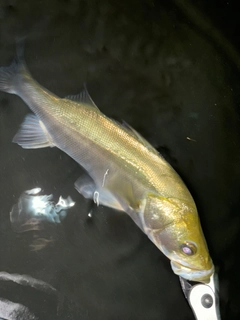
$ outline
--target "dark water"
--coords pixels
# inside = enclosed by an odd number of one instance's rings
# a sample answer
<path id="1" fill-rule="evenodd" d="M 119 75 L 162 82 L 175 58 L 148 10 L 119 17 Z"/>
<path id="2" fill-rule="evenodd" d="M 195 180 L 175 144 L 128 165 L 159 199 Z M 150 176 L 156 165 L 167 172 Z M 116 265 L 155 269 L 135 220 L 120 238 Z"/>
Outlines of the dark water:
<path id="1" fill-rule="evenodd" d="M 105 114 L 118 120 L 124 119 L 147 138 L 165 157 L 182 176 L 197 203 L 202 224 L 211 254 L 219 274 L 222 319 L 239 319 L 240 280 L 238 263 L 240 225 L 239 206 L 240 174 L 239 95 L 239 55 L 232 45 L 236 39 L 235 24 L 226 22 L 234 11 L 232 1 L 223 2 L 214 10 L 215 2 L 196 1 L 196 8 L 203 10 L 201 14 L 188 5 L 182 6 L 185 1 L 137 1 L 131 0 L 117 3 L 113 1 L 5 1 L 0 3 L 0 65 L 7 64 L 15 52 L 15 36 L 27 35 L 25 53 L 27 64 L 33 75 L 42 85 L 62 97 L 79 92 L 85 81 L 95 102 Z M 93 219 L 88 218 L 89 204 L 74 188 L 74 183 L 83 171 L 74 161 L 57 149 L 24 150 L 11 141 L 24 117 L 29 112 L 28 108 L 17 96 L 0 93 L 0 271 L 10 274 L 28 275 L 51 285 L 54 290 L 40 285 L 32 286 L 12 279 L 7 281 L 0 277 L 1 317 L 5 315 L 4 310 L 11 308 L 10 302 L 25 307 L 12 312 L 11 319 L 106 319 L 191 320 L 193 316 L 182 293 L 178 279 L 171 270 L 169 262 L 127 216 L 104 207 L 94 208 Z M 44 231 L 16 234 L 11 227 L 9 217 L 10 210 L 23 191 L 40 186 L 46 194 L 53 194 L 56 202 L 61 194 L 66 198 L 69 194 L 76 203 L 62 224 L 46 226 Z M 39 237 L 50 241 L 44 250 L 33 251 L 30 246 Z"/>

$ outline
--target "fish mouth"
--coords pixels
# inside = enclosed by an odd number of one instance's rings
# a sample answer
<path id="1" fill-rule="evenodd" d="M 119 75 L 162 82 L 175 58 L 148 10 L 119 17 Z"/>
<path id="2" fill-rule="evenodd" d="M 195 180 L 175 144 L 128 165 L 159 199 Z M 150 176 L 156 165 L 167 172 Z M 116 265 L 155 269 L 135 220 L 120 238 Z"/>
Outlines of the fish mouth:
<path id="1" fill-rule="evenodd" d="M 211 269 L 206 269 L 206 270 L 190 268 L 180 264 L 180 263 L 173 261 L 171 261 L 171 266 L 174 273 L 183 278 L 190 281 L 194 281 L 199 282 L 208 283 L 210 280 L 211 275 L 214 273 L 214 267 L 213 265 Z"/>

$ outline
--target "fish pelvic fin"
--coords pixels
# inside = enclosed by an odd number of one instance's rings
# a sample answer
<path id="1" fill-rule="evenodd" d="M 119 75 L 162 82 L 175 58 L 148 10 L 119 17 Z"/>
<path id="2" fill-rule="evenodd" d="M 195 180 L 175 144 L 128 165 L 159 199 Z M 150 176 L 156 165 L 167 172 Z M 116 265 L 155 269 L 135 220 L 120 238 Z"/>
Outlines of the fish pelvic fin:
<path id="1" fill-rule="evenodd" d="M 20 40 L 17 44 L 16 56 L 15 57 L 10 65 L 6 67 L 0 67 L 0 91 L 7 92 L 13 94 L 17 94 L 17 85 L 22 74 L 28 72 L 24 60 L 24 40 Z"/>

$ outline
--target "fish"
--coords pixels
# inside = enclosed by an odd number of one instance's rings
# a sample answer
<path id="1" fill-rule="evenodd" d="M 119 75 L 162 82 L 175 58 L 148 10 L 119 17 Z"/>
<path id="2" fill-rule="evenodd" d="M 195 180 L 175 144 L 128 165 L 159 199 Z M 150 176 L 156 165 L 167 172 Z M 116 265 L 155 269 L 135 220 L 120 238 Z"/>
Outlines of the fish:
<path id="1" fill-rule="evenodd" d="M 56 147 L 66 153 L 85 169 L 86 174 L 81 176 L 75 183 L 76 190 L 87 199 L 92 199 L 96 204 L 106 206 L 116 210 L 126 212 L 138 226 L 170 261 L 172 269 L 175 274 L 187 280 L 208 283 L 214 271 L 214 266 L 206 243 L 195 203 L 188 189 L 178 174 L 153 146 L 126 122 L 120 123 L 104 115 L 95 104 L 88 92 L 86 86 L 79 94 L 60 98 L 46 89 L 33 79 L 25 63 L 23 49 L 18 49 L 17 54 L 11 65 L 0 68 L 0 91 L 17 95 L 28 105 L 32 112 L 26 116 L 13 140 L 17 144 L 26 149 L 33 149 L 49 147 Z"/>

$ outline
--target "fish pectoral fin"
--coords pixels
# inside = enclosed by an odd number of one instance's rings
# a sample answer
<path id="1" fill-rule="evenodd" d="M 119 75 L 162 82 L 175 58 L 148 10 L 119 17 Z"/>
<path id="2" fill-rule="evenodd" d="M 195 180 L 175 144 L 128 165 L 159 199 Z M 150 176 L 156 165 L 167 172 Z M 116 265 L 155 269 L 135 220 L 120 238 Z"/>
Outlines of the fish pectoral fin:
<path id="1" fill-rule="evenodd" d="M 44 125 L 35 114 L 28 114 L 21 125 L 19 130 L 12 140 L 13 142 L 18 144 L 23 148 L 30 149 L 34 149 L 48 147 L 54 147 L 54 145 L 49 134 L 48 134 L 47 130 Z"/>
<path id="2" fill-rule="evenodd" d="M 87 105 L 96 109 L 96 110 L 100 110 L 99 109 L 94 102 L 89 94 L 85 84 L 84 83 L 84 88 L 79 94 L 75 95 L 70 95 L 65 97 L 65 99 L 67 99 L 78 103 Z"/>
<path id="3" fill-rule="evenodd" d="M 109 177 L 106 181 L 106 187 L 117 200 L 120 204 L 124 211 L 128 212 L 129 210 L 138 211 L 140 206 L 140 202 L 139 200 L 134 193 L 133 184 L 129 181 L 123 180 L 119 180 L 117 176 L 117 175 L 112 178 L 111 178 L 110 174 Z"/>
<path id="4" fill-rule="evenodd" d="M 119 211 L 124 211 L 124 209 L 121 204 L 118 200 L 109 190 L 101 188 L 100 190 L 95 192 L 95 194 L 98 193 L 98 198 L 99 204 L 106 206 L 110 208 L 112 208 Z M 94 201 L 95 203 L 95 198 Z"/>
<path id="5" fill-rule="evenodd" d="M 86 174 L 83 174 L 75 183 L 75 187 L 79 193 L 83 195 L 83 196 L 88 199 L 92 199 L 98 206 L 100 204 L 114 209 L 123 211 L 123 209 L 121 205 L 118 201 L 110 191 L 104 188 L 98 188 L 92 178 Z"/>

